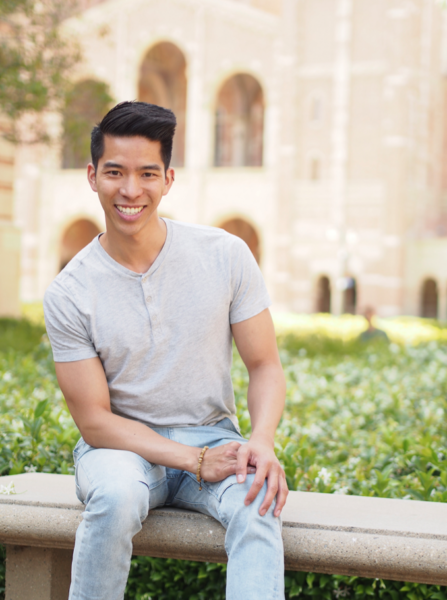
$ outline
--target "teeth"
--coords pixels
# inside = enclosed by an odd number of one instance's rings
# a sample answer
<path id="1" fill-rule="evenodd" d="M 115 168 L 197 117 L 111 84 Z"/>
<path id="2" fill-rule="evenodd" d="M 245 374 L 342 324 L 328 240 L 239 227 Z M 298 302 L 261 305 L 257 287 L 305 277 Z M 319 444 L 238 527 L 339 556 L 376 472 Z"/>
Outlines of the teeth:
<path id="1" fill-rule="evenodd" d="M 143 210 L 143 207 L 134 208 L 130 208 L 117 205 L 118 210 L 123 213 L 129 215 L 131 215 L 139 213 Z"/>

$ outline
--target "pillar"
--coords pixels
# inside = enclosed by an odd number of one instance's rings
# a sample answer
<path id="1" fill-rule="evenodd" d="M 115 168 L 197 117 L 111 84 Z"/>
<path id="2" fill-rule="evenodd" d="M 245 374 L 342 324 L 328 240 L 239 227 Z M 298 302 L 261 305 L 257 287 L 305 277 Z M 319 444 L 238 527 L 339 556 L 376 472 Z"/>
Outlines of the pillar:
<path id="1" fill-rule="evenodd" d="M 4 123 L 0 123 L 0 316 L 16 317 L 20 315 L 19 296 L 20 264 L 20 232 L 13 222 L 13 191 L 14 169 L 14 147 L 5 141 L 1 136 Z"/>
<path id="2" fill-rule="evenodd" d="M 5 600 L 68 600 L 71 575 L 72 550 L 68 550 L 15 546 L 7 546 L 6 565 L 6 593 Z"/>

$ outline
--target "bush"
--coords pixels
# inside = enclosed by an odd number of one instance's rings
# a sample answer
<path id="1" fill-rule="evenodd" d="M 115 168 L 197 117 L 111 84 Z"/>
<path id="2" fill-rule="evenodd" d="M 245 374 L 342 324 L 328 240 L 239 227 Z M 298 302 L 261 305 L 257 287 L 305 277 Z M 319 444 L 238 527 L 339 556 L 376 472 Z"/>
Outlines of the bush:
<path id="1" fill-rule="evenodd" d="M 359 326 L 356 320 L 323 318 L 326 330 L 315 328 L 300 336 L 285 332 L 279 336 L 280 352 L 288 383 L 286 409 L 277 434 L 276 451 L 285 468 L 290 489 L 396 498 L 414 498 L 429 501 L 447 502 L 447 435 L 444 427 L 447 386 L 447 344 L 444 330 L 431 324 L 428 331 L 433 340 L 417 344 L 401 343 L 360 345 L 355 339 Z M 34 471 L 73 473 L 71 451 L 79 435 L 66 407 L 56 382 L 49 344 L 45 337 L 39 342 L 43 329 L 26 321 L 1 320 L 0 326 L 0 420 L 2 443 L 0 450 L 0 471 L 2 475 Z M 132 561 L 126 596 L 127 600 L 149 600 L 225 598 L 225 565 L 136 557 Z M 287 598 L 309 597 L 326 598 L 370 598 L 422 600 L 447 600 L 446 589 L 440 587 L 342 576 L 287 572 L 285 579 Z M 249 417 L 246 406 L 247 372 L 239 356 L 234 354 L 233 379 L 241 427 L 244 435 L 250 435 Z M 421 339 L 426 339 L 428 325 L 413 319 L 408 327 Z M 405 340 L 407 325 L 392 324 L 395 339 Z M 338 336 L 339 322 L 357 327 L 352 335 Z M 0 554 L 0 599 L 4 580 L 4 554 Z"/>

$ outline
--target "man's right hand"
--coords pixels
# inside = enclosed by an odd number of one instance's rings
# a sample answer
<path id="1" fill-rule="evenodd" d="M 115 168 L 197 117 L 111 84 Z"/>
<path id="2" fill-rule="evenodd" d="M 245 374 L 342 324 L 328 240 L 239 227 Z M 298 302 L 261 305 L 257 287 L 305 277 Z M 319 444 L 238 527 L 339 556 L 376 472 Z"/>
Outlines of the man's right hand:
<path id="1" fill-rule="evenodd" d="M 204 481 L 213 482 L 219 482 L 236 473 L 237 465 L 237 452 L 241 445 L 239 442 L 232 442 L 213 448 L 206 451 L 202 462 L 201 471 L 201 476 Z M 247 473 L 255 473 L 257 469 L 250 465 L 247 468 Z"/>

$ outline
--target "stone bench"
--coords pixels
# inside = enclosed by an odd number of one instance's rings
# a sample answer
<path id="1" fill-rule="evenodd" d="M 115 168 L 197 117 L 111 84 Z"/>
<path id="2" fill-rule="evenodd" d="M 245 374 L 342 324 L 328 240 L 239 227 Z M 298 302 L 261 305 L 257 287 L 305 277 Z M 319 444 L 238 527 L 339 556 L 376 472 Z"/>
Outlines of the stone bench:
<path id="1" fill-rule="evenodd" d="M 333 574 L 342 574 L 435 584 L 447 585 L 447 504 L 300 492 L 292 492 L 283 513 L 283 532 L 286 569 Z M 26 474 L 0 478 L 0 485 L 6 486 L 13 482 L 18 495 L 0 495 L 0 543 L 7 546 L 6 581 L 6 600 L 67 600 L 70 577 L 70 567 L 76 529 L 82 518 L 83 505 L 76 499 L 73 476 L 42 474 Z M 224 528 L 212 518 L 190 511 L 162 508 L 151 512 L 141 531 L 134 539 L 134 554 L 225 563 Z"/>

